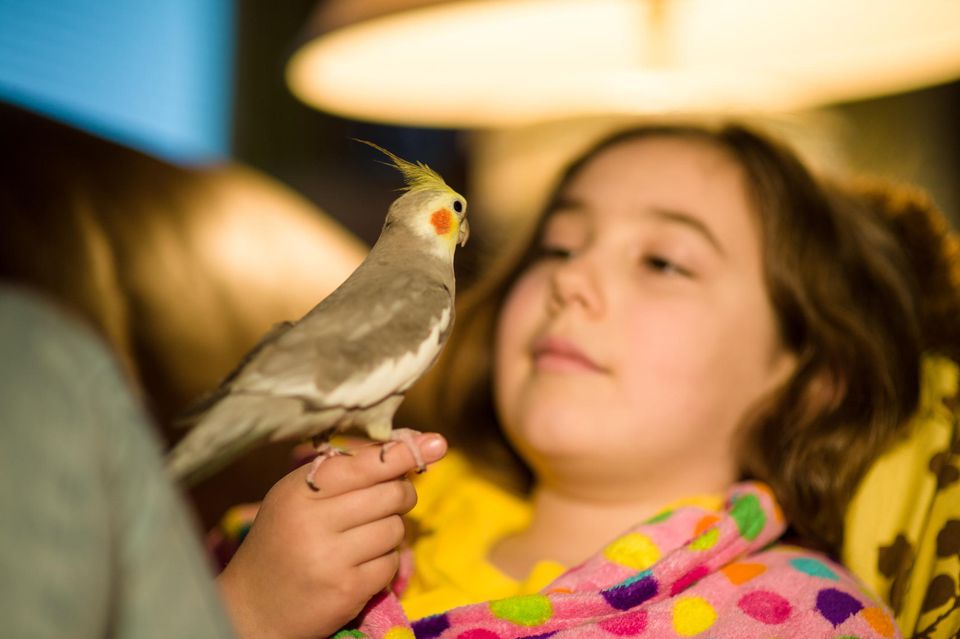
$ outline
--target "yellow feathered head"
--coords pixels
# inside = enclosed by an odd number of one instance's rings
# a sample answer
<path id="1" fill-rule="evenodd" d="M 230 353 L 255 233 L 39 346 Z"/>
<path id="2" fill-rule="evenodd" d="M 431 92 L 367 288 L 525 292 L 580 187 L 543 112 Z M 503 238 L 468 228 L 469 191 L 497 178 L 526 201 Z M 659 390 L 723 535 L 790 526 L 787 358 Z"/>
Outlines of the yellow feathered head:
<path id="1" fill-rule="evenodd" d="M 412 192 L 427 190 L 443 190 L 452 191 L 439 174 L 422 162 L 413 163 L 403 159 L 374 143 L 365 140 L 353 138 L 358 142 L 365 144 L 381 152 L 389 158 L 391 162 L 381 162 L 386 165 L 392 166 L 401 172 L 405 181 L 405 185 L 401 190 Z"/>

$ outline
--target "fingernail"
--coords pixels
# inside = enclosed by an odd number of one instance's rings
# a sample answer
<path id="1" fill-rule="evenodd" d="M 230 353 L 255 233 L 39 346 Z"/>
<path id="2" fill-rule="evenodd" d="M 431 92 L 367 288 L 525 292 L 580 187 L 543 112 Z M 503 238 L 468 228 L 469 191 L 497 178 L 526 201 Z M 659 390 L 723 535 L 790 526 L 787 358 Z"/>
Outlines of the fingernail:
<path id="1" fill-rule="evenodd" d="M 423 438 L 419 444 L 421 451 L 426 455 L 433 457 L 438 457 L 445 453 L 447 446 L 447 441 L 441 436 L 434 433 Z"/>

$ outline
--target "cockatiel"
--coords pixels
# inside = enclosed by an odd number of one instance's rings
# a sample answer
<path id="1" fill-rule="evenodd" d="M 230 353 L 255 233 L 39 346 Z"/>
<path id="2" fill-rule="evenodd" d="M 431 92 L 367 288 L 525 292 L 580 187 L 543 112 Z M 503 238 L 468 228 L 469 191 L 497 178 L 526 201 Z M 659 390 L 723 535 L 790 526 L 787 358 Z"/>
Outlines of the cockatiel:
<path id="1" fill-rule="evenodd" d="M 384 153 L 405 178 L 404 193 L 390 205 L 380 236 L 363 262 L 337 289 L 295 323 L 286 322 L 273 327 L 216 390 L 183 418 L 192 429 L 169 455 L 168 466 L 176 478 L 192 484 L 217 470 L 260 442 L 312 437 L 320 452 L 306 478 L 312 489 L 315 472 L 325 457 L 336 453 L 325 443 L 334 433 L 360 427 L 375 441 L 400 441 L 411 449 L 422 471 L 423 462 L 411 439 L 417 432 L 392 428 L 392 420 L 406 390 L 435 362 L 453 326 L 455 285 L 453 262 L 456 245 L 465 245 L 469 234 L 465 198 L 450 188 L 438 174 L 421 162 L 411 163 L 370 142 L 360 141 Z"/>

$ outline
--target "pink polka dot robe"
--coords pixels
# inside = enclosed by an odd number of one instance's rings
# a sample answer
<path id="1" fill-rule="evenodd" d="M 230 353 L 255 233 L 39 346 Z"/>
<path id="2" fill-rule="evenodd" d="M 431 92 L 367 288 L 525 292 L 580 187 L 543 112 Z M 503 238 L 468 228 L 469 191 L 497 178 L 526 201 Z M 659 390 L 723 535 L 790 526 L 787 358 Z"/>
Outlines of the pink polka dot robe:
<path id="1" fill-rule="evenodd" d="M 663 512 L 619 537 L 587 561 L 563 574 L 539 593 L 468 605 L 412 622 L 405 617 L 396 595 L 412 567 L 406 562 L 393 588 L 372 600 L 352 628 L 343 630 L 335 636 L 398 639 L 514 639 L 642 637 L 661 638 L 700 637 L 715 639 L 781 638 L 892 638 L 901 636 L 887 607 L 866 595 L 863 587 L 844 568 L 815 552 L 773 543 L 784 532 L 786 522 L 768 487 L 751 481 L 733 486 L 720 513 L 693 506 Z"/>

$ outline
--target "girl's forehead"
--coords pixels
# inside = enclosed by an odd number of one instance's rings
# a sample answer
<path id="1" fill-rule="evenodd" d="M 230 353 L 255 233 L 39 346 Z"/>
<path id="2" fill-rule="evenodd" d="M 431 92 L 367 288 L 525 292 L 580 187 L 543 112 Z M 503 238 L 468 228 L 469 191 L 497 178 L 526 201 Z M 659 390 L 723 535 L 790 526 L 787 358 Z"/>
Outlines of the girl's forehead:
<path id="1" fill-rule="evenodd" d="M 638 183 L 648 187 L 658 185 L 666 190 L 678 182 L 689 187 L 689 182 L 705 182 L 709 181 L 740 182 L 742 177 L 739 165 L 727 151 L 707 140 L 662 135 L 653 137 L 627 138 L 595 151 L 584 159 L 564 181 L 561 191 L 578 190 L 601 186 L 628 186 Z"/>
<path id="2" fill-rule="evenodd" d="M 609 205 L 633 200 L 642 205 L 650 201 L 663 206 L 702 206 L 708 201 L 744 201 L 745 175 L 740 166 L 726 150 L 708 140 L 662 135 L 653 137 L 628 138 L 602 148 L 592 154 L 567 176 L 557 193 L 557 200 L 587 201 L 599 199 Z"/>
<path id="3" fill-rule="evenodd" d="M 621 140 L 591 156 L 570 175 L 558 193 L 544 223 L 553 225 L 556 218 L 583 217 L 581 224 L 616 225 L 641 221 L 687 219 L 708 230 L 710 236 L 729 251 L 755 251 L 759 236 L 758 218 L 746 185 L 745 172 L 726 150 L 708 140 L 662 135 Z"/>

